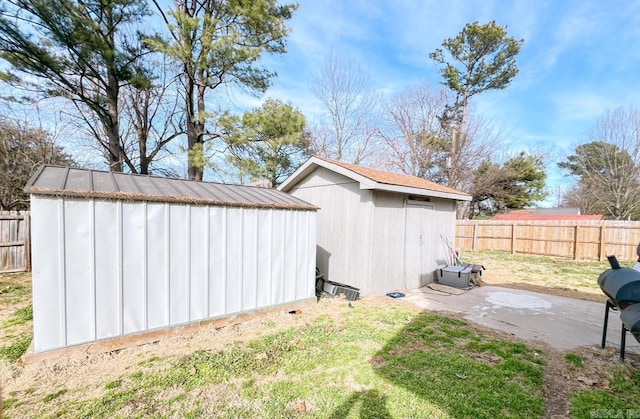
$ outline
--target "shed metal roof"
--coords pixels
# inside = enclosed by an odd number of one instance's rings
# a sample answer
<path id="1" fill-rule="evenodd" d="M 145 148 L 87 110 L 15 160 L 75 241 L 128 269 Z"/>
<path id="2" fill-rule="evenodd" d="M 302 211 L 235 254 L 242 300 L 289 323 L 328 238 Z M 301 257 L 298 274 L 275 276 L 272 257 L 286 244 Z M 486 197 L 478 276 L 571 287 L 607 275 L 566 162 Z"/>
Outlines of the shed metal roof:
<path id="1" fill-rule="evenodd" d="M 311 210 L 317 210 L 318 208 L 300 199 L 279 190 L 259 187 L 184 180 L 113 172 L 45 165 L 39 168 L 25 186 L 24 192 L 37 195 L 49 195 L 74 197 L 181 203 L 222 206 Z"/>
<path id="2" fill-rule="evenodd" d="M 293 189 L 297 183 L 303 179 L 317 167 L 323 167 L 360 182 L 360 189 L 373 189 L 404 193 L 422 196 L 436 197 L 467 201 L 472 200 L 471 196 L 465 193 L 416 176 L 398 173 L 389 172 L 334 160 L 323 157 L 313 156 L 280 185 L 279 189 L 286 191 Z"/>

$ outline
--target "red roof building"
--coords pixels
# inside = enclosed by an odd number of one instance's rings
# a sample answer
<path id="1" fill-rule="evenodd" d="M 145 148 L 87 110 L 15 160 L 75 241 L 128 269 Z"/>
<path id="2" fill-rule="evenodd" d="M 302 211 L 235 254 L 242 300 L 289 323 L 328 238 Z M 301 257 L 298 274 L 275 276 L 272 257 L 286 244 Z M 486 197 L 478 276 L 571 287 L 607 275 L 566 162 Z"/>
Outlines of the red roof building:
<path id="1" fill-rule="evenodd" d="M 491 218 L 491 220 L 514 221 L 599 221 L 603 219 L 603 215 L 587 215 L 565 214 L 541 214 L 533 213 L 511 212 L 513 213 L 497 214 Z"/>

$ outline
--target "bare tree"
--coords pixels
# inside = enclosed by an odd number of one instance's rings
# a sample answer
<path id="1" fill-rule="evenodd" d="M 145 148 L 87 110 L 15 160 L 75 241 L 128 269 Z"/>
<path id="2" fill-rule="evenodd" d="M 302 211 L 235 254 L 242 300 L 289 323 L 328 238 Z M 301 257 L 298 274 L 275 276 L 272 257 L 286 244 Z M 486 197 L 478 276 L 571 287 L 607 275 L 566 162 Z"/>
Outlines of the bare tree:
<path id="1" fill-rule="evenodd" d="M 118 147 L 121 152 L 121 160 L 124 171 L 139 174 L 157 174 L 178 177 L 182 174 L 174 168 L 172 162 L 161 163 L 172 159 L 179 151 L 177 147 L 171 147 L 172 143 L 185 134 L 184 125 L 185 112 L 179 105 L 181 100 L 178 87 L 178 80 L 162 55 L 155 53 L 136 59 L 135 66 L 144 70 L 148 82 L 143 85 L 128 85 L 120 88 L 118 108 L 120 133 Z M 82 148 L 88 150 L 91 156 L 102 155 L 108 161 L 108 137 L 95 114 L 85 107 L 76 103 L 72 110 L 66 109 L 62 110 L 67 120 L 72 121 L 81 137 Z"/>
<path id="2" fill-rule="evenodd" d="M 607 213 L 606 206 L 601 202 L 595 200 L 585 185 L 579 182 L 564 193 L 561 198 L 562 206 L 573 208 L 579 208 L 581 214 L 590 215 L 588 214 L 601 215 Z"/>
<path id="3" fill-rule="evenodd" d="M 35 169 L 42 164 L 73 165 L 73 161 L 53 139 L 47 132 L 41 129 L 33 128 L 18 120 L 4 116 L 0 116 L 0 174 L 0 210 L 23 210 L 29 208 L 29 196 L 23 192 L 24 186 Z"/>
<path id="4" fill-rule="evenodd" d="M 447 184 L 451 156 L 450 151 L 451 131 L 441 123 L 441 117 L 450 100 L 449 94 L 445 91 L 435 91 L 427 84 L 409 87 L 404 91 L 391 99 L 382 106 L 382 112 L 380 134 L 387 147 L 384 166 L 390 169 L 428 179 L 443 184 Z M 461 175 L 457 183 L 457 189 L 473 195 L 476 185 L 472 176 L 484 161 L 496 156 L 497 145 L 503 137 L 503 133 L 492 124 L 474 115 L 471 109 L 468 113 L 464 131 L 458 135 L 457 142 L 458 153 L 457 160 Z"/>
<path id="5" fill-rule="evenodd" d="M 448 135 L 440 122 L 440 118 L 448 102 L 448 98 L 444 89 L 436 92 L 427 84 L 423 84 L 406 88 L 403 92 L 396 95 L 382 105 L 381 127 L 379 133 L 387 148 L 384 166 L 391 170 L 409 174 L 428 179 L 436 179 L 446 156 L 446 139 Z"/>
<path id="6" fill-rule="evenodd" d="M 315 74 L 311 87 L 314 93 L 323 106 L 325 111 L 324 117 L 318 125 L 312 128 L 312 146 L 315 154 L 360 165 L 372 157 L 376 150 L 375 141 L 379 138 L 377 126 L 377 110 L 380 100 L 378 96 L 370 89 L 369 78 L 365 69 L 349 60 L 343 59 L 332 52 L 327 58 L 321 71 Z"/>
<path id="7" fill-rule="evenodd" d="M 123 120 L 122 124 L 125 129 L 122 138 L 125 162 L 131 173 L 149 174 L 154 173 L 175 176 L 179 175 L 168 165 L 159 163 L 164 159 L 170 158 L 176 152 L 169 147 L 171 143 L 185 133 L 184 128 L 185 113 L 179 109 L 180 97 L 176 90 L 177 80 L 166 71 L 166 67 L 159 63 L 161 70 L 159 75 L 149 87 L 143 88 L 129 87 L 123 91 Z"/>
<path id="8" fill-rule="evenodd" d="M 577 178 L 580 190 L 607 210 L 606 215 L 616 219 L 628 219 L 633 212 L 640 208 L 640 112 L 633 108 L 618 108 L 604 114 L 594 125 L 587 135 L 587 142 L 576 147 L 575 154 L 568 157 L 567 161 L 559 163 L 559 167 L 569 170 L 569 174 Z"/>

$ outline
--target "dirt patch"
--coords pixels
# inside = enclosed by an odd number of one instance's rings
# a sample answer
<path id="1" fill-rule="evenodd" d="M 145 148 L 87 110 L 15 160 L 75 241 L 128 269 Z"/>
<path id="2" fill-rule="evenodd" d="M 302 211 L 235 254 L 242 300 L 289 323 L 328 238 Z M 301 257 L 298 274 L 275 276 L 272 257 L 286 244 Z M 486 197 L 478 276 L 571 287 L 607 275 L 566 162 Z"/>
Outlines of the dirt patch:
<path id="1" fill-rule="evenodd" d="M 630 372 L 640 367 L 640 356 L 636 354 L 627 354 L 625 364 L 620 364 L 619 359 L 619 352 L 617 348 L 582 347 L 569 353 L 581 361 L 581 365 L 577 366 L 567 359 L 567 353 L 548 348 L 545 357 L 547 364 L 545 370 L 545 384 L 544 389 L 547 418 L 563 418 L 570 417 L 570 401 L 572 396 L 580 391 L 600 389 L 609 390 L 611 384 L 610 380 L 615 369 L 622 369 Z"/>
<path id="2" fill-rule="evenodd" d="M 59 389 L 67 389 L 70 398 L 76 390 L 83 390 L 83 398 L 96 398 L 104 394 L 106 383 L 116 381 L 138 368 L 158 369 L 171 367 L 179 358 L 200 350 L 214 351 L 223 349 L 233 342 L 249 340 L 295 326 L 311 325 L 318 316 L 338 316 L 350 308 L 341 300 L 320 300 L 319 304 L 307 310 L 298 310 L 293 314 L 282 312 L 273 312 L 237 325 L 217 329 L 213 328 L 203 328 L 193 332 L 179 336 L 165 338 L 157 342 L 102 354 L 71 353 L 60 358 L 50 359 L 28 365 L 12 364 L 8 360 L 0 359 L 0 375 L 1 391 L 4 397 L 19 397 L 23 403 L 36 403 Z"/>

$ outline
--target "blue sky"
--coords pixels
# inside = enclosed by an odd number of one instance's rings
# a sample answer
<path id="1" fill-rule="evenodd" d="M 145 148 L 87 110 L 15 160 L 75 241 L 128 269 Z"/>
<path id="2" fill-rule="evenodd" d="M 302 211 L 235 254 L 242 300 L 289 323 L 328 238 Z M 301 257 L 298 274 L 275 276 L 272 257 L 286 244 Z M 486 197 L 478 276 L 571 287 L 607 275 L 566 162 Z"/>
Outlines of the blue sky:
<path id="1" fill-rule="evenodd" d="M 508 136 L 504 147 L 511 151 L 518 151 L 537 146 L 547 147 L 553 152 L 548 162 L 549 186 L 554 193 L 543 205 L 555 205 L 557 187 L 566 188 L 570 180 L 555 168 L 555 162 L 564 159 L 584 138 L 589 129 L 606 110 L 622 106 L 635 106 L 640 89 L 640 1 L 555 0 L 549 1 L 468 0 L 462 1 L 301 0 L 299 9 L 290 23 L 287 55 L 266 58 L 264 64 L 277 71 L 279 76 L 265 96 L 277 98 L 292 103 L 312 119 L 320 108 L 310 89 L 312 74 L 322 67 L 328 54 L 333 52 L 345 58 L 354 60 L 368 69 L 373 89 L 389 96 L 411 85 L 427 82 L 436 88 L 441 79 L 436 65 L 427 55 L 440 46 L 444 39 L 457 35 L 466 23 L 476 21 L 483 23 L 493 20 L 506 27 L 509 35 L 525 41 L 518 58 L 519 74 L 506 90 L 484 93 L 474 98 L 475 113 L 500 127 Z"/>

